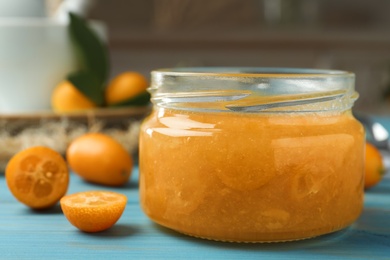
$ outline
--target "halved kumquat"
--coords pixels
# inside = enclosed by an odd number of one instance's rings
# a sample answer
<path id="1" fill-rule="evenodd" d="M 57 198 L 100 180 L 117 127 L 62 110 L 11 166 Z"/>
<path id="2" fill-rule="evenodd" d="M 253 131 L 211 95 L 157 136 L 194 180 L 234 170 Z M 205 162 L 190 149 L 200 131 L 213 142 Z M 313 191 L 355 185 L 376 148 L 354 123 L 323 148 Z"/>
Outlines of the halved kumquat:
<path id="1" fill-rule="evenodd" d="M 39 209 L 47 208 L 56 204 L 67 191 L 69 182 L 69 174 L 66 162 L 60 154 L 51 148 L 40 146 L 24 149 L 13 156 L 8 163 L 5 171 L 6 181 L 9 189 L 16 199 L 28 206 L 32 208 Z"/>
<path id="2" fill-rule="evenodd" d="M 119 193 L 108 191 L 88 191 L 84 192 L 80 192 L 65 196 L 59 201 L 63 212 L 66 217 L 72 225 L 85 232 L 99 232 L 107 229 L 113 226 L 120 218 L 125 208 L 127 201 L 127 197 L 124 195 Z"/>

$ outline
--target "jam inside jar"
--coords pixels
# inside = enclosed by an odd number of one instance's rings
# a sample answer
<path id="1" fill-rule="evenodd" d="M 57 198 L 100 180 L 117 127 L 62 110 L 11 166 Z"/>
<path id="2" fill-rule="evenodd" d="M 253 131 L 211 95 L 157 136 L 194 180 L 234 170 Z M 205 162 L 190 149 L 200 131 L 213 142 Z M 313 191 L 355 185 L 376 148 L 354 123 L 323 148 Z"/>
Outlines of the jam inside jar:
<path id="1" fill-rule="evenodd" d="M 153 71 L 151 91 L 154 110 L 142 124 L 140 138 L 140 196 L 142 209 L 150 219 L 161 225 L 185 234 L 207 239 L 236 242 L 277 242 L 309 238 L 343 229 L 355 221 L 361 213 L 363 202 L 364 128 L 351 114 L 351 109 L 358 96 L 354 89 L 354 74 L 342 71 L 301 69 L 263 68 L 185 68 Z"/>

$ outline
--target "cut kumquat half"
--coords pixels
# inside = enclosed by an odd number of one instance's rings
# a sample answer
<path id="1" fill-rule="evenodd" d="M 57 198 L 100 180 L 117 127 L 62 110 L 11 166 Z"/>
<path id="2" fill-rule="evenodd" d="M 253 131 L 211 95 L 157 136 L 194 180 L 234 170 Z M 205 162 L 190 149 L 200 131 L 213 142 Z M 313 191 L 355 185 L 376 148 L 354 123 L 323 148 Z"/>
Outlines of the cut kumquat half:
<path id="1" fill-rule="evenodd" d="M 28 206 L 35 209 L 42 209 L 50 207 L 57 203 L 66 192 L 68 188 L 69 180 L 69 173 L 66 162 L 60 154 L 51 148 L 40 146 L 34 147 L 28 148 L 19 152 L 12 157 L 8 163 L 5 172 L 6 179 L 8 188 L 16 199 Z"/>
<path id="2" fill-rule="evenodd" d="M 84 192 L 80 192 L 65 196 L 59 201 L 63 212 L 66 217 L 72 225 L 85 232 L 99 232 L 107 229 L 113 226 L 120 218 L 125 208 L 127 201 L 127 197 L 124 195 L 119 193 L 108 191 L 88 191 Z"/>

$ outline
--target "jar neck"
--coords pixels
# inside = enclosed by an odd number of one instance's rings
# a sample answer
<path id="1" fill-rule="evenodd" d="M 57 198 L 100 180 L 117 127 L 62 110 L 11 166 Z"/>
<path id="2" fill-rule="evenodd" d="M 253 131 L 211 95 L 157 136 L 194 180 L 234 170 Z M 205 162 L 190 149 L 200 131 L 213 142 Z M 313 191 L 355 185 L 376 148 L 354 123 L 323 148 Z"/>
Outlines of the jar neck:
<path id="1" fill-rule="evenodd" d="M 292 69 L 295 74 L 287 73 L 281 73 L 277 68 L 275 73 L 266 73 L 259 71 L 259 73 L 222 73 L 218 72 L 212 73 L 199 73 L 156 71 L 152 73 L 152 84 L 149 90 L 152 95 L 152 101 L 156 106 L 173 109 L 196 111 L 252 113 L 285 113 L 308 112 L 341 112 L 351 109 L 358 95 L 354 88 L 354 75 L 346 72 L 309 70 L 296 70 Z"/>

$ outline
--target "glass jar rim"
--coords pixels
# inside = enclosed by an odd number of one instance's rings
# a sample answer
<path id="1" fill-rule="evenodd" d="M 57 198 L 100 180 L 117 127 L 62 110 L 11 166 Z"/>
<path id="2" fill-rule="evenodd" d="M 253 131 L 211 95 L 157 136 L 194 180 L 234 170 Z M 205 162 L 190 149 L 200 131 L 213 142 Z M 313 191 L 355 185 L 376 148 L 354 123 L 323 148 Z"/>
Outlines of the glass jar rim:
<path id="1" fill-rule="evenodd" d="M 338 70 L 295 68 L 249 67 L 184 67 L 180 68 L 161 69 L 152 71 L 152 79 L 149 91 L 152 95 L 152 101 L 156 106 L 188 110 L 207 111 L 266 112 L 304 112 L 327 111 L 344 111 L 351 108 L 358 95 L 354 88 L 355 75 L 351 72 Z"/>
<path id="2" fill-rule="evenodd" d="M 328 69 L 299 68 L 277 67 L 182 67 L 178 68 L 164 68 L 153 70 L 152 75 L 160 74 L 162 76 L 193 76 L 197 77 L 201 76 L 216 77 L 242 77 L 265 78 L 297 78 L 302 77 L 306 78 L 339 77 L 355 77 L 354 73 L 349 71 Z"/>

